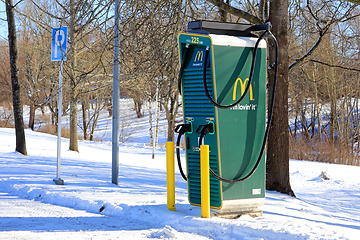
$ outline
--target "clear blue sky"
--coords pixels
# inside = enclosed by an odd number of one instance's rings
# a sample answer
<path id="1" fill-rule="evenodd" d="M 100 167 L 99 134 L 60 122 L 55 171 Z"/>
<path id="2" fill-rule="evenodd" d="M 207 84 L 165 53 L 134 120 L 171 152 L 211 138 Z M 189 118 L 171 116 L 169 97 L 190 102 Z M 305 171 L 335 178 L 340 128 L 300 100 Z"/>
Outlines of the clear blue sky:
<path id="1" fill-rule="evenodd" d="M 1 2 L 0 3 L 0 39 L 5 39 L 3 38 L 7 39 L 7 24 L 5 20 L 6 20 L 5 3 Z"/>

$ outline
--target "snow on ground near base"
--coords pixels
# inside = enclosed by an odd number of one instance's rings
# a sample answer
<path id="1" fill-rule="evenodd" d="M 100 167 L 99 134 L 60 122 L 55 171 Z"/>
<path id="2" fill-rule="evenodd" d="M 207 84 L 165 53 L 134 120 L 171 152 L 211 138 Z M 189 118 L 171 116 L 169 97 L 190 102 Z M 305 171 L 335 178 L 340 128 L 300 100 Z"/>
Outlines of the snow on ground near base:
<path id="1" fill-rule="evenodd" d="M 301 161 L 290 161 L 291 185 L 298 198 L 294 198 L 274 192 L 266 192 L 266 202 L 262 209 L 264 213 L 262 217 L 254 218 L 243 216 L 236 220 L 220 219 L 213 215 L 211 219 L 202 219 L 200 208 L 189 204 L 187 198 L 187 186 L 177 171 L 176 179 L 176 212 L 167 211 L 165 149 L 157 149 L 155 160 L 151 159 L 151 148 L 141 144 L 120 144 L 120 171 L 119 186 L 111 184 L 111 143 L 79 141 L 79 153 L 68 151 L 68 139 L 62 139 L 61 177 L 66 183 L 62 186 L 55 185 L 52 180 L 56 177 L 56 137 L 26 130 L 28 157 L 15 152 L 15 138 L 14 129 L 0 129 L 0 239 L 35 239 L 148 239 L 170 238 L 177 239 L 338 239 L 358 239 L 360 235 L 360 208 L 358 204 L 360 197 L 360 168 L 356 167 Z M 323 180 L 319 176 L 322 172 L 326 172 L 331 180 Z M 56 228 L 60 221 L 64 226 Z M 104 211 L 98 211 L 105 206 Z M 17 211 L 8 211 L 9 208 Z"/>

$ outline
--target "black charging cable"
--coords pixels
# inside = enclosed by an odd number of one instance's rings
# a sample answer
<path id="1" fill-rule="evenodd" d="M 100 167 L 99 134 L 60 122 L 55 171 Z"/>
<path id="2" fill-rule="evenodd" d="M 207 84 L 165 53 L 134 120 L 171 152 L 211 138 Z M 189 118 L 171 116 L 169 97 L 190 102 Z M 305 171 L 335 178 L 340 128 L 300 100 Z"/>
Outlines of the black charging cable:
<path id="1" fill-rule="evenodd" d="M 208 89 L 206 77 L 207 73 L 207 68 L 206 70 L 207 64 L 204 64 L 203 73 L 203 84 L 205 93 L 209 101 L 215 106 L 219 108 L 226 109 L 231 108 L 237 105 L 244 99 L 248 92 L 253 78 L 254 71 L 258 46 L 261 40 L 268 37 L 270 32 L 269 31 L 265 31 L 258 39 L 255 44 L 252 61 L 250 73 L 249 80 L 244 92 L 240 98 L 235 102 L 229 105 L 222 105 L 214 101 L 210 95 Z M 205 63 L 207 63 L 210 49 L 208 45 L 206 48 L 205 55 Z"/>
<path id="2" fill-rule="evenodd" d="M 180 69 L 178 79 L 178 88 L 180 95 L 181 93 L 182 77 L 183 70 L 185 66 L 185 61 L 188 53 L 189 47 L 190 49 L 190 44 L 186 44 L 185 47 L 185 49 L 183 55 Z"/>
<path id="3" fill-rule="evenodd" d="M 209 170 L 212 175 L 217 179 L 224 182 L 229 183 L 237 183 L 242 182 L 250 178 L 254 173 L 257 169 L 260 164 L 265 148 L 269 133 L 272 117 L 274 105 L 276 85 L 277 78 L 278 58 L 278 43 L 275 37 L 271 32 L 267 30 L 267 31 L 263 33 L 256 43 L 254 51 L 253 59 L 251 69 L 249 81 L 246 89 L 244 93 L 240 99 L 236 103 L 226 106 L 220 105 L 214 101 L 212 99 L 208 92 L 206 82 L 206 66 L 204 66 L 204 87 L 206 94 L 211 102 L 216 106 L 220 108 L 230 108 L 240 103 L 246 94 L 249 88 L 252 79 L 254 68 L 257 48 L 259 43 L 261 39 L 265 38 L 269 38 L 274 42 L 275 48 L 275 53 L 274 76 L 272 94 L 269 111 L 267 127 L 266 128 L 262 145 L 259 156 L 255 165 L 251 172 L 244 177 L 240 179 L 227 179 L 223 178 L 218 175 L 210 168 Z M 200 131 L 199 146 L 202 144 L 202 139 L 208 132 L 204 131 L 204 132 Z M 207 49 L 205 56 L 205 63 L 207 60 L 209 50 Z"/>
<path id="4" fill-rule="evenodd" d="M 214 123 L 212 122 L 207 123 L 209 124 L 200 125 L 196 131 L 196 133 L 200 134 L 200 136 L 198 142 L 199 146 L 201 146 L 203 141 L 204 136 L 209 133 L 213 134 L 214 132 Z"/>
<path id="5" fill-rule="evenodd" d="M 184 124 L 180 124 L 176 126 L 175 131 L 178 135 L 176 143 L 176 152 L 178 165 L 181 175 L 186 182 L 187 180 L 187 178 L 183 171 L 181 163 L 180 154 L 180 143 L 182 135 L 183 135 L 187 132 L 192 132 L 192 128 L 191 123 L 186 123 Z"/>

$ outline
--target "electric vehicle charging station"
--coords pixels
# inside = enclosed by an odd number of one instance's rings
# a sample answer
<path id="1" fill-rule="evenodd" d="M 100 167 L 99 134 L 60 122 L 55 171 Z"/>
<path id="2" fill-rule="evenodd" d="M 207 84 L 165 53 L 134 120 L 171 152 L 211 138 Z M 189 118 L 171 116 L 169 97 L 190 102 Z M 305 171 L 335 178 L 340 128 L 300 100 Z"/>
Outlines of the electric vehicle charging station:
<path id="1" fill-rule="evenodd" d="M 266 123 L 267 44 L 263 38 L 272 38 L 276 42 L 267 24 L 257 25 L 226 23 L 200 20 L 188 23 L 188 31 L 179 35 L 179 50 L 181 67 L 179 77 L 179 91 L 181 91 L 183 106 L 183 124 L 177 126 L 175 130 L 178 134 L 177 149 L 178 164 L 182 175 L 187 181 L 189 202 L 194 205 L 201 205 L 200 158 L 199 146 L 203 144 L 209 145 L 210 185 L 210 207 L 216 209 L 219 213 L 254 211 L 265 203 L 265 157 L 263 153 L 269 128 Z M 179 149 L 180 138 L 184 134 L 187 175 L 186 177 L 181 167 Z M 263 31 L 260 38 L 251 32 Z"/>

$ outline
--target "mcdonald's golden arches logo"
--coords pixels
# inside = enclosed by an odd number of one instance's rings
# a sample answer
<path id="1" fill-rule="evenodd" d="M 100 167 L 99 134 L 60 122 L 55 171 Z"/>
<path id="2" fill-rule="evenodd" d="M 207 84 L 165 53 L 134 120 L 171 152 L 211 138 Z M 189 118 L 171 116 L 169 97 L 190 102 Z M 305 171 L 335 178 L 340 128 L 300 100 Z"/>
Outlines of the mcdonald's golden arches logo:
<path id="1" fill-rule="evenodd" d="M 234 88 L 233 91 L 233 100 L 236 100 L 236 94 L 237 90 L 238 82 L 240 82 L 241 91 L 241 95 L 243 95 L 245 91 L 246 87 L 246 84 L 249 80 L 247 77 L 244 82 L 240 79 L 242 78 L 237 78 L 235 82 Z M 250 99 L 251 101 L 254 100 L 253 97 L 253 91 L 251 83 L 250 85 L 250 90 L 249 88 L 250 94 Z"/>
<path id="2" fill-rule="evenodd" d="M 194 62 L 200 62 L 198 61 L 202 62 L 203 60 L 203 55 L 204 55 L 203 51 L 199 50 L 199 52 L 198 50 L 195 56 Z"/>

